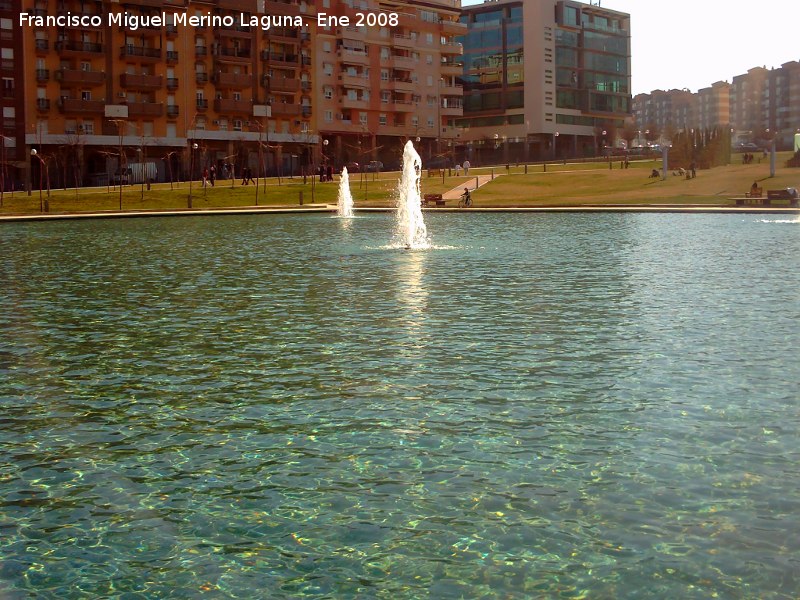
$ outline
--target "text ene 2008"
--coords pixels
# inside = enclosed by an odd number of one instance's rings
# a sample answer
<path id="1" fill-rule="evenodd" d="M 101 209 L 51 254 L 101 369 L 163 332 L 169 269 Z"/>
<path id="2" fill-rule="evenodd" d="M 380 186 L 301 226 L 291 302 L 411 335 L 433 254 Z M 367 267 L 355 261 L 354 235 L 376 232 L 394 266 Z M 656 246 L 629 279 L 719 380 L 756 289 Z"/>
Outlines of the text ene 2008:
<path id="1" fill-rule="evenodd" d="M 350 26 L 361 27 L 376 27 L 397 26 L 399 23 L 399 15 L 396 13 L 388 13 L 384 12 L 374 13 L 371 12 L 365 13 L 356 13 L 352 23 L 350 16 L 339 16 L 329 15 L 325 13 L 318 13 L 317 18 L 317 25 L 320 27 L 346 27 Z"/>

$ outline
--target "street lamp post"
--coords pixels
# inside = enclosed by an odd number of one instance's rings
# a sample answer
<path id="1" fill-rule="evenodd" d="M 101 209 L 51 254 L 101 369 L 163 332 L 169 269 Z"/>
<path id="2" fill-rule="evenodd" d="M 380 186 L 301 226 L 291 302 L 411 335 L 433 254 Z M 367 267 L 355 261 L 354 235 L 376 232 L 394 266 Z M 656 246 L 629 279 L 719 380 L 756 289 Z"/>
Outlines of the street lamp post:
<path id="1" fill-rule="evenodd" d="M 190 160 L 189 185 L 188 208 L 191 209 L 192 207 L 192 188 L 193 178 L 194 158 L 195 152 L 198 148 L 198 143 L 192 143 L 190 147 Z"/>
<path id="2" fill-rule="evenodd" d="M 553 135 L 553 160 L 556 160 L 557 156 L 557 150 L 556 148 L 557 144 L 557 140 L 560 135 L 560 134 L 557 130 Z"/>
<path id="3" fill-rule="evenodd" d="M 38 152 L 36 149 L 31 149 L 31 156 L 39 159 L 40 163 L 39 183 L 40 187 L 39 191 L 40 193 L 40 212 L 49 212 L 49 194 L 50 192 L 48 184 L 48 197 L 46 202 L 43 198 L 43 171 L 46 167 L 46 163 L 43 157 Z M 49 172 L 48 174 L 48 182 L 49 180 Z"/>

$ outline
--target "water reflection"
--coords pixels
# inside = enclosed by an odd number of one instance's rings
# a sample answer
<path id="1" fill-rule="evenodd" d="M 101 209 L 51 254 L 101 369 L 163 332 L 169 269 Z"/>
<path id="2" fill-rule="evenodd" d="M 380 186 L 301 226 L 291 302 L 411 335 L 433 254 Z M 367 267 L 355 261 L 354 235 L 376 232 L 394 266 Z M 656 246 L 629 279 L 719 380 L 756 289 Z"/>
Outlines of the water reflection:
<path id="1" fill-rule="evenodd" d="M 789 558 L 800 553 L 796 490 L 800 484 L 796 398 L 800 274 L 795 229 L 743 221 L 740 216 L 570 215 L 547 216 L 430 214 L 438 249 L 404 252 L 383 247 L 393 231 L 391 216 L 367 217 L 351 222 L 302 216 L 25 225 L 3 230 L 0 275 L 12 285 L 0 286 L 0 447 L 1 451 L 0 588 L 12 598 L 37 596 L 150 597 L 251 597 L 267 587 L 275 598 L 367 595 L 380 588 L 397 597 L 636 597 L 646 593 L 660 597 L 730 596 L 730 590 L 756 590 L 760 598 L 792 597 L 800 582 Z"/>
<path id="2" fill-rule="evenodd" d="M 394 284 L 396 288 L 397 298 L 402 316 L 408 332 L 413 337 L 414 332 L 419 332 L 423 326 L 428 306 L 428 300 L 429 294 L 425 277 L 425 266 L 430 251 L 422 250 L 418 251 L 404 251 L 398 259 L 392 262 L 396 265 Z"/>

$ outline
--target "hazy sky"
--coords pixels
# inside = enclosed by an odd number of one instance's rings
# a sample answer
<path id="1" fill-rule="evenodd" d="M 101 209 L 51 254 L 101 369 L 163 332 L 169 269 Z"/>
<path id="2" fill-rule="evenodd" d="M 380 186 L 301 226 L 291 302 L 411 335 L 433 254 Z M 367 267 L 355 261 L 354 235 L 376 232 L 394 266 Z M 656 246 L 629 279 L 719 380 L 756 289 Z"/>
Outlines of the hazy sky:
<path id="1" fill-rule="evenodd" d="M 756 2 L 741 0 L 600 0 L 603 7 L 631 14 L 632 46 L 632 79 L 633 95 L 658 89 L 687 88 L 694 91 L 720 80 L 727 81 L 755 66 L 777 67 L 792 60 L 800 60 L 800 46 L 797 42 L 800 19 L 800 2 L 796 0 L 763 0 Z M 482 4 L 480 0 L 463 0 L 463 6 Z"/>

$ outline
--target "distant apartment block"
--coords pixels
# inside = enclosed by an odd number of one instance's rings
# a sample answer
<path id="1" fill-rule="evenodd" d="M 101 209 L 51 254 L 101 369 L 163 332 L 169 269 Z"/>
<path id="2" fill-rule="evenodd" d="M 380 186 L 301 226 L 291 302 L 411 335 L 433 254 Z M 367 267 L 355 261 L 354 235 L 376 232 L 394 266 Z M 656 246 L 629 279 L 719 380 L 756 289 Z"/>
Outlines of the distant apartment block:
<path id="1" fill-rule="evenodd" d="M 614 133 L 631 111 L 631 86 L 630 15 L 593 5 L 570 1 L 542 0 L 498 0 L 464 8 L 461 19 L 469 28 L 464 38 L 464 117 L 456 122 L 463 129 L 460 154 L 477 162 L 507 162 L 571 156 L 592 156 L 601 152 L 603 145 L 613 143 Z"/>
<path id="2" fill-rule="evenodd" d="M 800 132 L 800 63 L 793 61 L 772 69 L 761 67 L 752 68 L 746 73 L 734 76 L 731 83 L 721 81 L 693 93 L 683 90 L 672 90 L 667 92 L 656 90 L 648 94 L 639 94 L 634 98 L 633 111 L 638 128 L 656 128 L 668 137 L 675 131 L 694 129 L 700 130 L 721 127 L 732 129 L 736 140 L 762 140 L 775 139 L 779 149 L 790 149 L 794 133 Z"/>
<path id="3" fill-rule="evenodd" d="M 2 77 L 2 94 L 0 98 L 0 107 L 2 107 L 2 137 L 0 137 L 0 186 L 9 190 L 15 181 L 21 181 L 25 172 L 26 162 L 25 132 L 26 128 L 26 110 L 22 75 L 24 62 L 23 47 L 23 31 L 17 24 L 16 19 L 21 7 L 19 0 L 0 0 L 0 77 Z"/>
<path id="4" fill-rule="evenodd" d="M 688 90 L 656 90 L 648 94 L 637 94 L 633 99 L 633 112 L 636 116 L 637 126 L 640 130 L 639 143 L 647 131 L 651 129 L 656 137 L 663 134 L 669 137 L 675 132 L 686 128 L 693 123 L 696 110 L 697 100 L 696 96 Z M 637 145 L 645 145 L 641 143 Z"/>
<path id="5" fill-rule="evenodd" d="M 457 78 L 461 73 L 462 44 L 456 39 L 467 31 L 459 21 L 460 0 L 433 0 L 384 3 L 376 0 L 330 0 L 324 3 L 326 14 L 351 17 L 351 24 L 343 27 L 319 27 L 316 32 L 314 50 L 316 81 L 315 113 L 316 129 L 327 144 L 324 151 L 341 164 L 381 161 L 387 168 L 399 166 L 403 143 L 409 139 L 419 139 L 418 146 L 423 159 L 427 164 L 445 163 L 457 136 L 454 121 L 463 114 L 462 102 L 463 90 Z M 384 26 L 355 26 L 357 12 L 377 14 L 381 10 L 394 17 Z"/>
<path id="6" fill-rule="evenodd" d="M 11 31 L 22 35 L 22 51 L 14 55 L 18 96 L 23 104 L 17 115 L 25 130 L 23 144 L 50 158 L 52 183 L 57 186 L 63 172 L 78 172 L 83 185 L 102 185 L 121 163 L 156 161 L 159 166 L 159 179 L 187 177 L 191 167 L 195 178 L 204 166 L 232 164 L 239 173 L 243 167 L 257 168 L 260 160 L 266 171 L 288 173 L 308 162 L 317 138 L 312 131 L 312 45 L 309 25 L 264 29 L 241 24 L 240 15 L 312 16 L 308 5 L 297 0 L 129 0 L 125 2 L 68 0 L 22 0 L 23 11 L 40 16 L 68 13 L 100 16 L 99 25 L 86 27 L 19 27 L 15 22 Z M 166 25 L 141 27 L 134 31 L 108 22 L 109 10 L 145 17 L 167 14 Z M 230 16 L 232 24 L 209 26 L 176 25 L 172 14 Z M 30 159 L 28 150 L 17 157 L 35 181 L 42 162 Z M 54 165 L 69 165 L 69 169 L 57 169 Z"/>
<path id="7" fill-rule="evenodd" d="M 458 137 L 454 120 L 462 116 L 462 44 L 456 39 L 467 31 L 459 20 L 461 0 L 387 1 L 367 0 L 127 0 L 123 3 L 105 0 L 0 0 L 3 85 L 3 151 L 12 170 L 7 179 L 17 186 L 37 180 L 45 162 L 53 184 L 104 185 L 122 165 L 143 161 L 158 163 L 158 179 L 197 177 L 205 167 L 233 165 L 238 174 L 245 168 L 270 174 L 298 174 L 325 161 L 338 168 L 350 161 L 398 163 L 405 140 L 419 138 L 423 156 L 430 161 L 445 161 Z M 15 20 L 20 12 L 42 17 L 68 14 L 100 17 L 88 27 L 20 26 Z M 107 19 L 112 11 L 146 19 L 166 13 L 166 23 L 161 26 L 146 25 L 133 31 Z M 241 16 L 270 16 L 284 21 L 264 29 L 241 22 Z M 200 15 L 231 19 L 228 23 L 193 25 L 180 20 Z M 348 25 L 318 25 L 317 13 L 352 18 Z M 358 13 L 372 15 L 373 21 L 357 25 Z"/>

